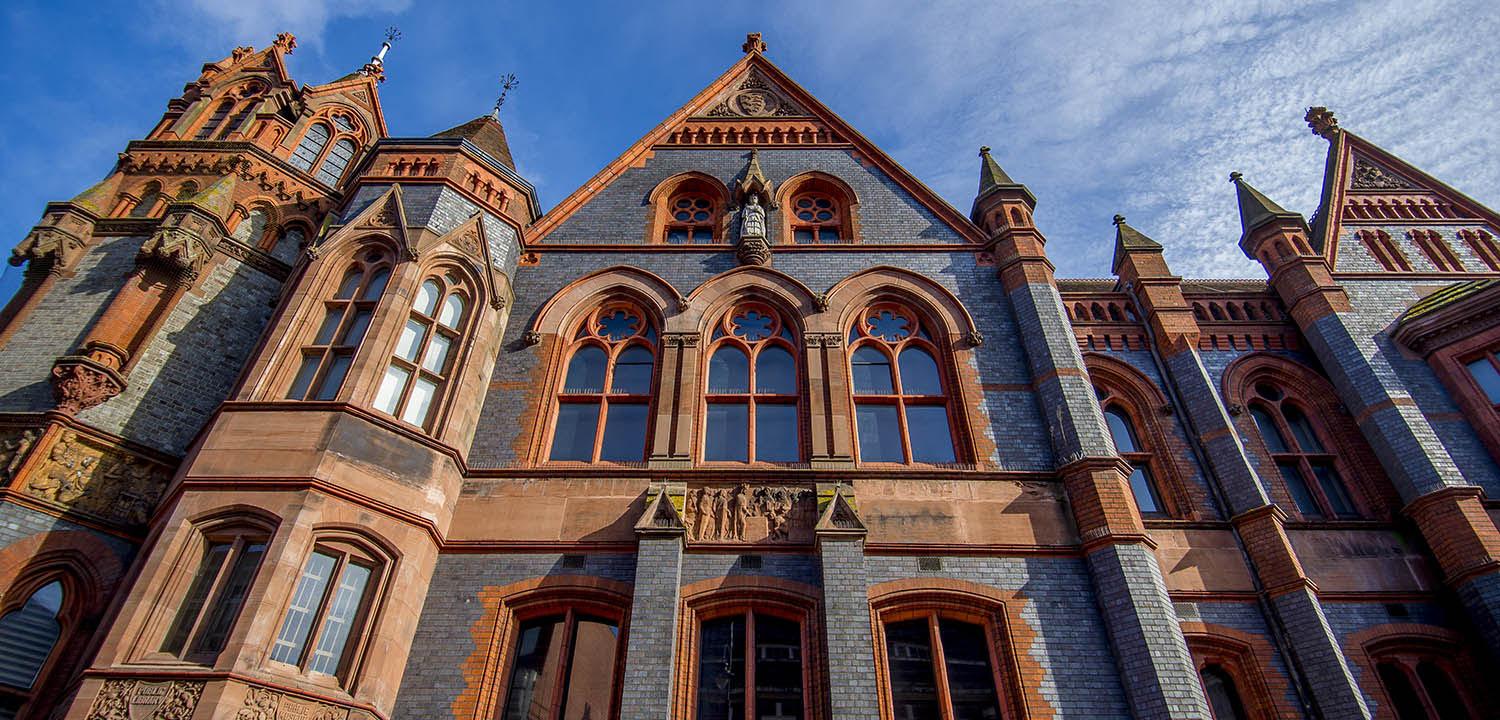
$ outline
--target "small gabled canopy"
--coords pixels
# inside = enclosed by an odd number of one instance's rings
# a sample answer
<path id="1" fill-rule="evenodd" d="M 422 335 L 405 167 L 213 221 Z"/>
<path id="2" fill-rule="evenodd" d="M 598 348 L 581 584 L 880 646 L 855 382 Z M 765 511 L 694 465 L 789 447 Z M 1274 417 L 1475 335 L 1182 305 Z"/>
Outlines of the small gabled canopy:
<path id="1" fill-rule="evenodd" d="M 1117 274 L 1124 255 L 1131 251 L 1161 251 L 1163 246 L 1126 223 L 1124 215 L 1116 214 L 1113 219 L 1117 231 L 1115 241 L 1111 272 Z"/>
<path id="2" fill-rule="evenodd" d="M 1279 219 L 1293 220 L 1305 224 L 1305 220 L 1302 215 L 1286 210 L 1271 200 L 1244 180 L 1240 172 L 1231 172 L 1230 181 L 1235 184 L 1242 227 L 1242 238 L 1248 236 L 1252 231 L 1269 222 Z"/>
<path id="3" fill-rule="evenodd" d="M 230 172 L 189 197 L 174 201 L 172 205 L 186 204 L 191 205 L 218 218 L 226 223 L 234 210 L 234 193 L 237 183 L 236 175 Z"/>
<path id="4" fill-rule="evenodd" d="M 513 170 L 515 166 L 504 129 L 495 113 L 489 113 L 454 127 L 434 134 L 433 138 L 459 138 L 467 140 L 505 166 Z"/>
<path id="5" fill-rule="evenodd" d="M 1025 195 L 1034 207 L 1036 198 L 1026 186 L 1013 180 L 998 164 L 991 154 L 991 148 L 987 146 L 980 147 L 981 169 L 979 187 L 971 211 L 971 219 L 979 223 L 979 206 L 985 198 L 992 193 L 1003 190 L 1019 191 Z"/>

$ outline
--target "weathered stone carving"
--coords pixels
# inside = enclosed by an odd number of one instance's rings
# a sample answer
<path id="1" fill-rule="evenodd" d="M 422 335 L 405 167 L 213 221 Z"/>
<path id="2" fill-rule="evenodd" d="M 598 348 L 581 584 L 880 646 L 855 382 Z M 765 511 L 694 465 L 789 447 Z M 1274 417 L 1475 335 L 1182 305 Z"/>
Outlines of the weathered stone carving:
<path id="1" fill-rule="evenodd" d="M 741 241 L 748 237 L 764 238 L 766 234 L 766 214 L 765 209 L 760 203 L 758 195 L 753 194 L 749 196 L 748 201 L 742 210 L 741 223 Z"/>
<path id="2" fill-rule="evenodd" d="M 205 687 L 204 682 L 178 681 L 165 681 L 159 682 L 111 679 L 106 680 L 85 720 L 189 720 L 197 707 Z"/>
<path id="3" fill-rule="evenodd" d="M 78 356 L 68 356 L 60 359 L 53 369 L 51 378 L 56 406 L 59 411 L 72 414 L 97 406 L 122 392 L 126 384 L 114 371 L 86 358 Z"/>
<path id="4" fill-rule="evenodd" d="M 315 702 L 257 687 L 252 687 L 244 702 L 244 706 L 236 713 L 235 720 L 346 720 L 349 716 L 349 709 L 338 706 Z"/>
<path id="5" fill-rule="evenodd" d="M 209 223 L 197 218 L 171 226 L 162 226 L 143 245 L 138 255 L 143 263 L 156 263 L 187 279 L 196 278 L 197 274 L 213 255 L 218 238 L 206 237 Z"/>
<path id="6" fill-rule="evenodd" d="M 12 252 L 9 263 L 17 267 L 28 261 L 47 265 L 50 272 L 57 274 L 69 274 L 86 253 L 93 228 L 92 223 L 75 212 L 68 212 L 49 214 L 41 225 L 36 226 Z"/>
<path id="7" fill-rule="evenodd" d="M 165 468 L 137 457 L 96 447 L 79 438 L 76 432 L 66 431 L 52 444 L 45 459 L 32 472 L 24 490 L 33 497 L 67 506 L 72 509 L 117 522 L 136 526 L 144 524 L 159 501 L 169 479 L 169 474 Z"/>
<path id="8" fill-rule="evenodd" d="M 727 97 L 713 106 L 706 114 L 710 117 L 777 117 L 807 115 L 806 111 L 778 93 L 757 73 L 752 73 Z"/>
<path id="9" fill-rule="evenodd" d="M 8 481 L 15 478 L 16 474 L 26 459 L 37 438 L 37 432 L 31 429 L 23 430 L 5 430 L 0 436 L 0 481 Z"/>
<path id="10" fill-rule="evenodd" d="M 1355 189 L 1381 190 L 1400 189 L 1410 189 L 1414 187 L 1410 182 L 1362 158 L 1356 158 L 1351 185 Z"/>
<path id="11" fill-rule="evenodd" d="M 811 525 L 813 491 L 806 488 L 779 486 L 753 486 L 742 484 L 737 486 L 697 488 L 689 492 L 687 504 L 691 530 L 690 539 L 699 542 L 789 542 L 801 540 Z"/>

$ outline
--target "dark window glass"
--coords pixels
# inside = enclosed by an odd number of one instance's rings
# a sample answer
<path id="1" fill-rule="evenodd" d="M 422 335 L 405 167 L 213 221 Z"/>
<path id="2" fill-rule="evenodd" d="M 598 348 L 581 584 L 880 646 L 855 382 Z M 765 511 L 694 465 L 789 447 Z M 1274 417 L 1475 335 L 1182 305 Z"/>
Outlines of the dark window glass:
<path id="1" fill-rule="evenodd" d="M 1429 699 L 1437 712 L 1439 718 L 1445 719 L 1452 718 L 1461 720 L 1470 717 L 1468 710 L 1446 672 L 1430 660 L 1420 662 L 1417 666 L 1416 671 Z"/>
<path id="2" fill-rule="evenodd" d="M 1202 684 L 1215 720 L 1243 720 L 1247 718 L 1234 682 L 1231 676 L 1219 666 L 1210 665 L 1204 667 L 1200 674 Z"/>
<path id="3" fill-rule="evenodd" d="M 61 625 L 58 616 L 63 604 L 63 588 L 60 582 L 54 581 L 36 590 L 21 607 L 0 618 L 0 684 L 23 689 L 30 689 L 60 637 Z"/>
<path id="4" fill-rule="evenodd" d="M 352 361 L 352 355 L 344 354 L 333 358 L 326 373 L 314 394 L 314 399 L 322 401 L 334 400 L 344 377 L 347 372 Z"/>
<path id="5" fill-rule="evenodd" d="M 577 623 L 568 676 L 562 720 L 609 720 L 613 715 L 614 681 L 618 639 L 618 627 L 612 622 L 590 618 L 580 618 Z"/>
<path id="6" fill-rule="evenodd" d="M 915 719 L 935 719 L 941 717 L 929 626 L 927 619 L 886 624 L 885 631 L 894 716 L 902 720 Z"/>
<path id="7" fill-rule="evenodd" d="M 1129 478 L 1133 496 L 1140 512 L 1144 514 L 1160 514 L 1162 510 L 1147 469 L 1143 467 L 1134 467 Z"/>
<path id="8" fill-rule="evenodd" d="M 519 628 L 514 668 L 511 676 L 503 720 L 530 720 L 549 717 L 553 694 L 561 675 L 562 647 L 564 640 L 564 620 L 561 616 L 526 622 Z"/>
<path id="9" fill-rule="evenodd" d="M 980 626 L 948 619 L 940 619 L 939 627 L 954 720 L 997 720 L 1000 716 L 994 676 L 990 663 L 985 630 Z"/>
<path id="10" fill-rule="evenodd" d="M 265 545 L 261 543 L 248 543 L 237 556 L 222 589 L 214 603 L 203 630 L 193 648 L 195 652 L 217 652 L 222 650 L 242 606 L 265 550 Z"/>
<path id="11" fill-rule="evenodd" d="M 1289 451 L 1288 447 L 1274 421 L 1265 409 L 1258 407 L 1251 407 L 1250 412 L 1253 418 L 1265 444 L 1272 453 L 1284 453 Z"/>
<path id="12" fill-rule="evenodd" d="M 797 462 L 800 458 L 797 431 L 797 406 L 792 404 L 771 404 L 762 402 L 756 406 L 756 454 L 758 460 L 768 462 Z"/>
<path id="13" fill-rule="evenodd" d="M 861 460 L 867 462 L 904 462 L 901 433 L 897 406 L 888 404 L 860 403 L 856 405 L 856 420 Z"/>
<path id="14" fill-rule="evenodd" d="M 872 346 L 866 345 L 855 350 L 851 357 L 851 364 L 855 394 L 890 394 L 894 393 L 890 364 L 886 355 Z"/>
<path id="15" fill-rule="evenodd" d="M 686 244 L 689 240 L 689 230 L 678 228 L 674 228 L 668 230 L 666 239 L 668 243 L 679 244 Z"/>
<path id="16" fill-rule="evenodd" d="M 591 403 L 562 403 L 559 408 L 550 459 L 556 461 L 591 461 L 598 421 L 599 405 Z"/>
<path id="17" fill-rule="evenodd" d="M 1358 515 L 1356 511 L 1338 472 L 1332 465 L 1326 462 L 1314 461 L 1311 465 L 1313 472 L 1324 495 L 1327 499 L 1335 515 L 1343 517 Z"/>
<path id="18" fill-rule="evenodd" d="M 1419 696 L 1402 670 L 1393 663 L 1380 663 L 1377 667 L 1377 671 L 1389 697 L 1398 720 L 1428 720 L 1427 714 Z"/>
<path id="19" fill-rule="evenodd" d="M 1322 513 L 1295 462 L 1296 461 L 1277 463 L 1278 469 L 1300 512 L 1311 517 L 1321 517 Z"/>
<path id="20" fill-rule="evenodd" d="M 1128 420 L 1119 409 L 1111 407 L 1104 411 L 1105 418 L 1113 441 L 1119 453 L 1138 452 L 1137 446 Z"/>
<path id="21" fill-rule="evenodd" d="M 607 356 L 604 349 L 591 345 L 578 350 L 570 361 L 564 384 L 564 392 L 598 393 L 603 391 L 607 360 Z"/>
<path id="22" fill-rule="evenodd" d="M 714 352 L 710 362 L 708 387 L 710 393 L 749 393 L 749 361 L 745 353 L 736 347 L 724 346 Z"/>
<path id="23" fill-rule="evenodd" d="M 707 409 L 705 449 L 704 454 L 705 460 L 744 462 L 748 462 L 748 405 L 744 403 L 711 403 Z"/>
<path id="24" fill-rule="evenodd" d="M 928 463 L 955 463 L 955 454 L 949 427 L 946 407 L 941 405 L 906 405 L 907 428 L 911 443 L 911 452 L 914 461 Z"/>
<path id="25" fill-rule="evenodd" d="M 1469 372 L 1485 394 L 1491 404 L 1500 404 L 1500 372 L 1488 356 L 1469 362 L 1466 366 Z"/>
<path id="26" fill-rule="evenodd" d="M 232 110 L 235 103 L 233 99 L 226 99 L 216 106 L 210 117 L 199 130 L 194 139 L 199 140 L 205 140 L 210 139 Z"/>
<path id="27" fill-rule="evenodd" d="M 706 621 L 702 624 L 699 666 L 697 716 L 698 720 L 740 720 L 743 716 L 746 686 L 745 667 L 745 616 L 740 615 Z"/>
<path id="28" fill-rule="evenodd" d="M 186 595 L 183 600 L 162 648 L 164 652 L 176 654 L 181 652 L 188 636 L 200 616 L 208 595 L 232 547 L 231 543 L 223 542 L 211 544 L 207 549 Z"/>
<path id="29" fill-rule="evenodd" d="M 903 395 L 939 396 L 944 395 L 937 364 L 932 355 L 922 348 L 910 347 L 901 351 L 898 359 Z"/>
<path id="30" fill-rule="evenodd" d="M 794 231 L 795 242 L 799 244 L 814 244 L 816 241 L 814 232 L 811 230 L 799 229 Z"/>
<path id="31" fill-rule="evenodd" d="M 654 360 L 650 351 L 638 344 L 627 348 L 616 358 L 613 377 L 611 383 L 611 392 L 618 393 L 644 395 L 650 392 Z"/>
<path id="32" fill-rule="evenodd" d="M 644 403 L 633 403 L 611 402 L 608 409 L 600 453 L 600 460 L 621 462 L 640 461 L 644 459 L 646 432 L 648 421 L 648 406 Z"/>
<path id="33" fill-rule="evenodd" d="M 762 347 L 756 358 L 756 393 L 793 395 L 797 393 L 795 365 L 791 353 L 779 346 Z"/>
<path id="34" fill-rule="evenodd" d="M 1305 415 L 1295 407 L 1283 403 L 1282 409 L 1284 417 L 1302 451 L 1307 452 L 1323 452 L 1323 448 Z"/>
<path id="35" fill-rule="evenodd" d="M 801 720 L 803 713 L 802 693 L 803 687 L 803 667 L 800 626 L 797 622 L 764 615 L 755 615 L 755 715 L 758 720 Z"/>

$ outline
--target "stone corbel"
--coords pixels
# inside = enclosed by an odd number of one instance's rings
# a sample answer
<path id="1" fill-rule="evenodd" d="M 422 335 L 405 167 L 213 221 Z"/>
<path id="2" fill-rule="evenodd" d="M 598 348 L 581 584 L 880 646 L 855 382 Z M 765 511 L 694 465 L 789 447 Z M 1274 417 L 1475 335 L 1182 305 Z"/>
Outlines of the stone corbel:
<path id="1" fill-rule="evenodd" d="M 138 257 L 138 263 L 157 265 L 183 280 L 192 281 L 212 257 L 218 238 L 204 237 L 211 234 L 217 235 L 209 223 L 201 219 L 190 217 L 175 218 L 175 223 L 168 225 L 164 223 L 141 247 Z"/>
<path id="2" fill-rule="evenodd" d="M 73 355 L 59 358 L 52 369 L 51 380 L 57 409 L 63 413 L 74 414 L 99 405 L 120 394 L 126 386 L 124 378 L 115 370 L 87 356 Z"/>

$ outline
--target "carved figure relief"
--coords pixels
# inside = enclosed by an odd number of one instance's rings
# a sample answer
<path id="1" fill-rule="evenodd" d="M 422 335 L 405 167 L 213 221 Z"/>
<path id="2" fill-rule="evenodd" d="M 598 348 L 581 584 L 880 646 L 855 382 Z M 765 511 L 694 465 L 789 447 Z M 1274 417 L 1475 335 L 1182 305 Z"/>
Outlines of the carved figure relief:
<path id="1" fill-rule="evenodd" d="M 1406 180 L 1363 158 L 1356 158 L 1351 184 L 1353 189 L 1411 189 L 1415 187 Z"/>
<path id="2" fill-rule="evenodd" d="M 111 679 L 106 681 L 85 720 L 190 720 L 201 698 L 205 686 L 204 682 L 176 681 L 150 682 L 152 681 Z"/>
<path id="3" fill-rule="evenodd" d="M 751 194 L 741 210 L 741 232 L 735 253 L 741 264 L 765 266 L 770 264 L 771 255 L 770 246 L 766 239 L 766 209 L 761 205 L 757 194 Z"/>
<path id="4" fill-rule="evenodd" d="M 701 487 L 689 491 L 687 506 L 690 532 L 688 539 L 699 542 L 807 542 L 810 538 L 814 492 L 806 488 L 779 486 L 754 486 L 742 484 L 728 487 Z"/>
<path id="5" fill-rule="evenodd" d="M 124 524 L 141 525 L 145 523 L 161 498 L 169 478 L 166 468 L 132 455 L 96 447 L 79 438 L 76 432 L 66 431 L 52 444 L 46 457 L 31 474 L 24 491 L 34 497 Z"/>
<path id="6" fill-rule="evenodd" d="M 18 431 L 11 430 L 0 436 L 0 480 L 7 481 L 14 479 L 16 475 L 31 449 L 35 444 L 37 437 L 36 431 L 29 429 Z"/>

